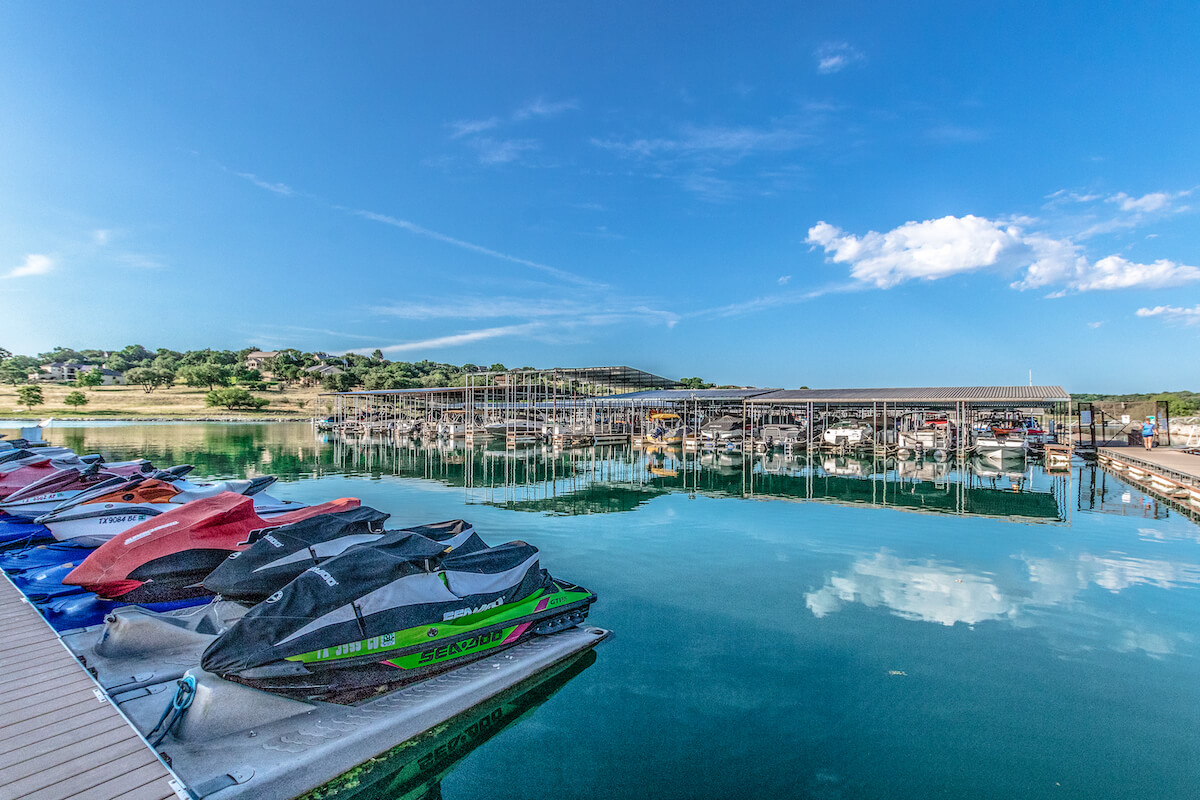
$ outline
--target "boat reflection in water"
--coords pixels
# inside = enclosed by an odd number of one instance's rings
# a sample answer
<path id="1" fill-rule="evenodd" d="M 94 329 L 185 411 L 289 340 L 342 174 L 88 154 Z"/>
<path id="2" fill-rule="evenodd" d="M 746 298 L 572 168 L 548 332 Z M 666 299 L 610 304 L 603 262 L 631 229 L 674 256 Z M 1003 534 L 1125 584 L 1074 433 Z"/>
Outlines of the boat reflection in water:
<path id="1" fill-rule="evenodd" d="M 500 732 L 531 714 L 564 686 L 594 663 L 597 656 L 593 649 L 571 659 L 559 663 L 496 697 L 479 705 L 438 727 L 364 763 L 330 783 L 307 794 L 304 798 L 337 798 L 341 800 L 438 800 L 442 797 L 441 782 L 461 760 Z"/>
<path id="2" fill-rule="evenodd" d="M 344 438 L 321 433 L 332 447 L 333 470 L 433 480 L 465 489 L 466 502 L 565 515 L 631 511 L 657 497 L 682 492 L 691 496 L 768 498 L 869 505 L 915 511 L 1054 522 L 1065 520 L 1071 475 L 1049 475 L 1033 460 L 948 459 L 833 456 L 807 453 L 787 454 L 777 450 L 754 454 L 718 450 L 692 451 L 661 445 L 639 450 L 620 443 L 563 449 L 541 444 L 506 449 L 504 442 L 425 441 L 378 438 Z"/>

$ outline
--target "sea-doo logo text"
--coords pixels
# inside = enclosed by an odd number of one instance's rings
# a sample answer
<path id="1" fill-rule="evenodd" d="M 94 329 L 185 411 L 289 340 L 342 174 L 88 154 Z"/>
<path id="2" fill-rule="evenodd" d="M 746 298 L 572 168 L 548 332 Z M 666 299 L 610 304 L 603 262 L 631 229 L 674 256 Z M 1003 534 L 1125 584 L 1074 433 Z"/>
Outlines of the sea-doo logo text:
<path id="1" fill-rule="evenodd" d="M 482 648 L 502 641 L 504 633 L 503 629 L 489 633 L 485 633 L 439 647 L 421 652 L 417 664 L 423 664 Z"/>
<path id="2" fill-rule="evenodd" d="M 484 604 L 478 607 L 474 608 L 467 607 L 444 613 L 443 617 L 443 621 L 447 621 L 473 614 L 486 610 L 498 607 L 503 603 L 502 599 L 498 599 L 490 603 Z"/>
<path id="3" fill-rule="evenodd" d="M 306 571 L 315 573 L 319 576 L 331 587 L 338 585 L 338 582 L 327 571 L 315 566 L 310 568 Z"/>
<path id="4" fill-rule="evenodd" d="M 277 548 L 282 548 L 284 544 L 274 537 L 268 534 L 262 537 L 262 538 Z"/>

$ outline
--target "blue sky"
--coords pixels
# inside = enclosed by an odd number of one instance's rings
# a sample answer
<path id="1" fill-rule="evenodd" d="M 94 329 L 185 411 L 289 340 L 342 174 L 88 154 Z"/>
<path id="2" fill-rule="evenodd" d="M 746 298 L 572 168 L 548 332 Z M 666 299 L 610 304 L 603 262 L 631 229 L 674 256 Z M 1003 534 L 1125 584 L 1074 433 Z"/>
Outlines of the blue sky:
<path id="1" fill-rule="evenodd" d="M 203 4 L 7 2 L 0 11 L 0 345 L 22 353 L 65 347 L 284 347 L 333 351 L 382 349 L 393 359 L 550 366 L 625 363 L 669 375 L 760 385 L 814 387 L 1026 383 L 1060 383 L 1073 391 L 1200 390 L 1200 5 L 1100 3 L 763 3 L 747 9 L 724 3 Z"/>

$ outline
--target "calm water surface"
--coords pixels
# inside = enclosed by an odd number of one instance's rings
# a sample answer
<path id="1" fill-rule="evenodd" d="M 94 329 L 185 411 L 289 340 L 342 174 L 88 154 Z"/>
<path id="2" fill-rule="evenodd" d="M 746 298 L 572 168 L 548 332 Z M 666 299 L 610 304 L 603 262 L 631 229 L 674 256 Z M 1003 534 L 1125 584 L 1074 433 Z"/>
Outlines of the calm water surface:
<path id="1" fill-rule="evenodd" d="M 546 449 L 433 448 L 342 441 L 298 424 L 242 425 L 176 424 L 51 428 L 47 439 L 115 459 L 144 455 L 163 465 L 192 462 L 201 476 L 280 475 L 276 496 L 313 502 L 346 495 L 391 513 L 395 525 L 465 517 L 493 544 L 521 537 L 539 546 L 551 573 L 587 586 L 601 597 L 589 620 L 618 634 L 590 657 L 482 709 L 389 759 L 354 797 L 527 798 L 531 797 L 1064 798 L 1196 797 L 1200 766 L 1200 527 L 1102 472 L 1079 466 L 1068 476 L 1047 476 L 1039 468 L 772 457 L 708 456 L 607 447 L 556 454 Z"/>

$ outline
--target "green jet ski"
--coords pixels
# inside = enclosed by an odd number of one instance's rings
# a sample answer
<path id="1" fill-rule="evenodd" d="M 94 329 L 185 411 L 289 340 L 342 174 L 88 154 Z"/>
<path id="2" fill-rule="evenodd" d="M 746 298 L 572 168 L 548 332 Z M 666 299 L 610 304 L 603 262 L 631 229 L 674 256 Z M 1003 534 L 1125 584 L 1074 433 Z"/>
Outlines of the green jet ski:
<path id="1" fill-rule="evenodd" d="M 467 552 L 447 551 L 446 544 L 415 533 L 394 532 L 376 545 L 361 545 L 310 568 L 256 606 L 224 632 L 203 652 L 202 668 L 227 679 L 277 693 L 307 697 L 333 697 L 376 687 L 406 684 L 493 653 L 536 635 L 548 635 L 583 622 L 596 597 L 589 590 L 553 578 L 540 567 L 538 549 L 522 541 Z"/>

